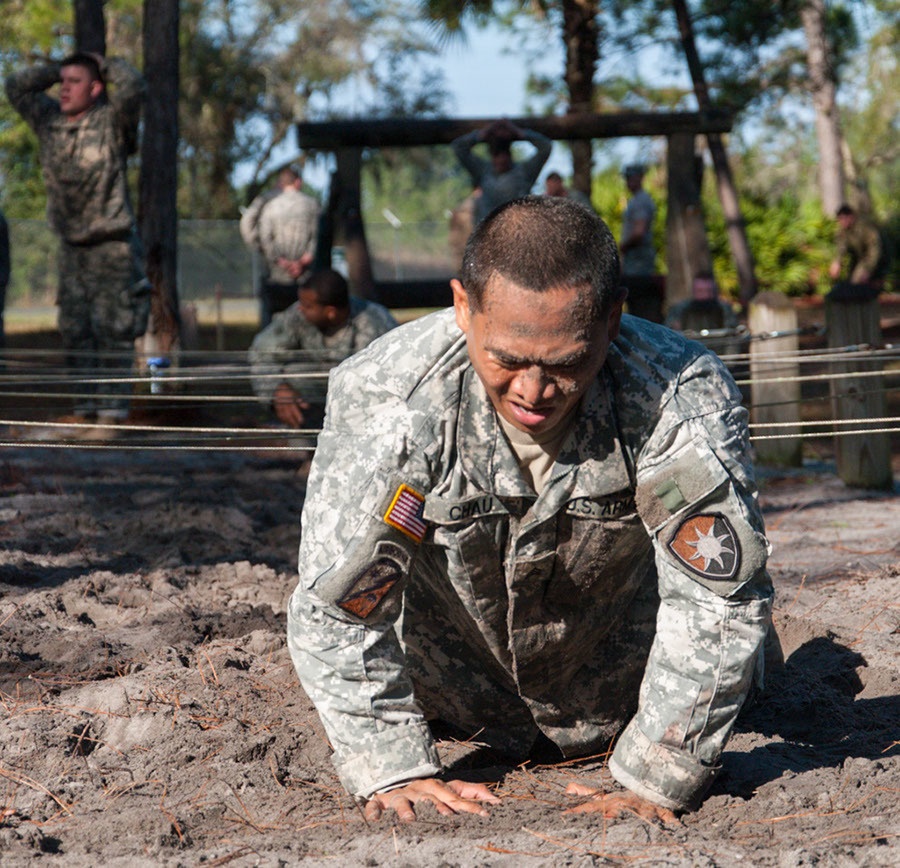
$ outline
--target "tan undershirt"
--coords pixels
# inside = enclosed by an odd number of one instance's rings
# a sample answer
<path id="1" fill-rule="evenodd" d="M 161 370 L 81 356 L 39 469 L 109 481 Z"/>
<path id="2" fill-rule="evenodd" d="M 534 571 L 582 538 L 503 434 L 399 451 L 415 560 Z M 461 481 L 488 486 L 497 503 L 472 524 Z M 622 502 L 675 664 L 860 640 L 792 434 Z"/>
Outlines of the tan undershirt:
<path id="1" fill-rule="evenodd" d="M 571 427 L 576 415 L 574 409 L 554 427 L 538 435 L 529 434 L 514 427 L 498 414 L 500 425 L 518 461 L 519 466 L 523 474 L 537 494 L 541 493 L 550 475 L 552 468 L 563 442 Z"/>

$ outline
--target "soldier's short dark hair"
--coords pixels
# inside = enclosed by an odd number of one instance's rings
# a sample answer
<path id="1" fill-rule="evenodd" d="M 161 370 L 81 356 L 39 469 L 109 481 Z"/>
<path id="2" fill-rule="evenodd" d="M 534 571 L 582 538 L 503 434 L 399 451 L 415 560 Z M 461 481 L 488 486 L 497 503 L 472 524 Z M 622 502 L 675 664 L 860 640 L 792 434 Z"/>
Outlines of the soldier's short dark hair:
<path id="1" fill-rule="evenodd" d="M 460 276 L 471 306 L 476 311 L 481 310 L 485 288 L 493 276 L 497 274 L 530 291 L 543 292 L 558 288 L 593 287 L 594 293 L 591 315 L 595 319 L 604 316 L 621 293 L 619 278 L 620 271 L 617 245 L 611 231 L 601 218 L 575 201 L 561 197 L 527 196 L 498 207 L 482 221 L 472 234 L 465 249 Z"/>
<path id="2" fill-rule="evenodd" d="M 302 288 L 314 291 L 318 302 L 323 305 L 333 306 L 339 309 L 347 309 L 349 305 L 349 289 L 347 281 L 341 273 L 329 268 L 316 271 Z"/>
<path id="3" fill-rule="evenodd" d="M 68 56 L 60 62 L 60 67 L 72 66 L 76 65 L 87 69 L 92 80 L 97 80 L 104 84 L 104 79 L 98 63 L 94 56 L 85 52 L 77 52 Z"/>
<path id="4" fill-rule="evenodd" d="M 848 204 L 844 203 L 838 209 L 836 213 L 837 216 L 854 215 L 855 213 L 854 209 Z"/>

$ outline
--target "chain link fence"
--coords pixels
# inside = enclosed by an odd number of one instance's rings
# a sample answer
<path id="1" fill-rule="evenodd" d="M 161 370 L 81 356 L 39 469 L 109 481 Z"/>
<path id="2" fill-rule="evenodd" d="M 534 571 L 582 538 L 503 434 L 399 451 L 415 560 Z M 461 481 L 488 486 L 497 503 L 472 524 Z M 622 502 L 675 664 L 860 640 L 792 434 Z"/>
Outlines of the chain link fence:
<path id="1" fill-rule="evenodd" d="M 238 221 L 216 220 L 181 220 L 178 229 L 178 291 L 182 303 L 202 302 L 219 297 L 226 299 L 252 299 L 259 263 L 240 237 Z M 457 265 L 449 244 L 447 223 L 434 221 L 396 225 L 376 222 L 365 226 L 376 280 L 411 280 L 450 276 L 455 272 Z M 12 272 L 7 298 L 7 307 L 45 306 L 54 304 L 57 282 L 57 239 L 44 220 L 9 220 Z M 342 266 L 342 251 L 337 247 L 333 260 L 337 268 Z"/>

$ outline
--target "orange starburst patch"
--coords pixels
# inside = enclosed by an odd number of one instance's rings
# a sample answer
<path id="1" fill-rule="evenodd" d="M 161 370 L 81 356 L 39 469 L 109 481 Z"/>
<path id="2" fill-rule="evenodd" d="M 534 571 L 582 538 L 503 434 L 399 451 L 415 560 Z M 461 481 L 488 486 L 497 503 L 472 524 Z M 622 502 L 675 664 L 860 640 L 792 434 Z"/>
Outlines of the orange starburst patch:
<path id="1" fill-rule="evenodd" d="M 735 532 L 727 518 L 719 514 L 696 514 L 684 520 L 668 544 L 669 549 L 683 566 L 698 575 L 708 578 L 728 580 L 734 577 L 739 569 L 741 557 L 739 541 Z"/>

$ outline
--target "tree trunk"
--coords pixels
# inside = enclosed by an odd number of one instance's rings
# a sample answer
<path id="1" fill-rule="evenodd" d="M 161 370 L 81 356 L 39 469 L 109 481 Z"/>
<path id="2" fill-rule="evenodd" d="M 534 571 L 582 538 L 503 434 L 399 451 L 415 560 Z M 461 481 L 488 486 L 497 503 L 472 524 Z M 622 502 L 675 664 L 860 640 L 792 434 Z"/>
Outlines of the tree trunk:
<path id="1" fill-rule="evenodd" d="M 593 111 L 593 80 L 598 57 L 598 0 L 563 0 L 563 35 L 565 55 L 565 67 L 564 76 L 569 94 L 568 114 L 589 113 Z M 573 176 L 572 187 L 590 198 L 592 171 L 592 142 L 588 139 L 572 141 Z"/>
<path id="2" fill-rule="evenodd" d="M 819 166 L 818 177 L 824 213 L 833 216 L 844 200 L 845 179 L 842 158 L 842 138 L 836 101 L 836 81 L 826 29 L 826 13 L 824 0 L 806 0 L 801 10 L 801 19 L 807 43 L 807 57 L 809 84 L 815 111 L 815 122 L 819 153 Z"/>
<path id="3" fill-rule="evenodd" d="M 103 7 L 105 0 L 73 0 L 75 31 L 75 41 L 77 50 L 105 55 L 106 51 L 105 24 Z"/>
<path id="4" fill-rule="evenodd" d="M 150 330 L 162 355 L 169 354 L 179 334 L 180 319 L 177 286 L 177 152 L 178 130 L 179 56 L 178 30 L 179 22 L 179 0 L 144 0 L 143 52 L 148 91 L 144 117 L 144 130 L 139 187 L 139 221 L 146 257 L 147 275 L 152 285 L 152 312 Z"/>
<path id="5" fill-rule="evenodd" d="M 702 271 L 711 271 L 711 257 L 700 199 L 700 185 L 701 173 L 696 171 L 695 164 L 694 135 L 683 133 L 668 137 L 667 157 L 668 195 L 666 241 L 666 305 L 691 298 L 693 276 Z"/>
<path id="6" fill-rule="evenodd" d="M 707 140 L 716 175 L 718 193 L 725 218 L 729 243 L 736 267 L 742 303 L 746 305 L 758 290 L 753 257 L 747 237 L 738 197 L 722 137 L 716 133 L 709 133 Z M 673 4 L 678 22 L 680 38 L 687 62 L 699 108 L 704 111 L 712 108 L 704 72 L 695 43 L 692 23 L 684 0 L 674 0 Z"/>

